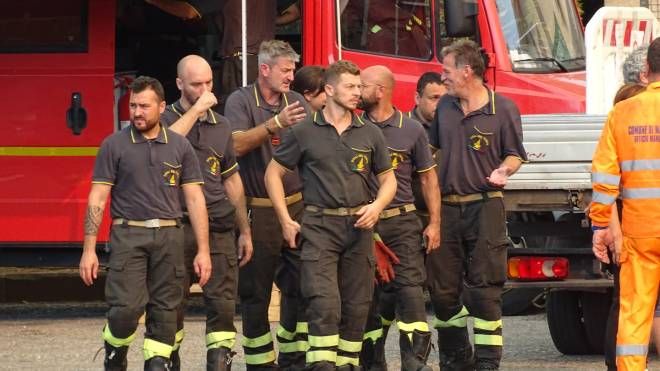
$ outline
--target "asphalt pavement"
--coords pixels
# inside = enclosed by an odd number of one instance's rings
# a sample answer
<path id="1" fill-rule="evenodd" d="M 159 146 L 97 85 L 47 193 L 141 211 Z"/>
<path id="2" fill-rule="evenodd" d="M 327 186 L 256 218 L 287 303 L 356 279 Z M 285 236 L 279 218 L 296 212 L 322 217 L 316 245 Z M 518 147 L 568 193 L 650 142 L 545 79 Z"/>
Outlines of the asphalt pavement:
<path id="1" fill-rule="evenodd" d="M 102 370 L 103 351 L 98 351 L 102 348 L 101 331 L 104 324 L 104 303 L 46 303 L 0 304 L 0 370 Z M 552 343 L 545 319 L 545 313 L 504 318 L 504 357 L 501 370 L 605 370 L 602 356 L 565 356 L 558 352 Z M 205 370 L 204 317 L 200 305 L 191 309 L 186 321 L 186 337 L 182 347 L 182 370 Z M 143 362 L 141 349 L 144 327 L 140 326 L 137 336 L 129 352 L 129 370 L 141 370 Z M 390 331 L 387 342 L 387 357 L 389 370 L 400 370 L 397 331 Z M 242 351 L 237 341 L 233 370 L 245 370 L 245 365 Z M 435 370 L 439 370 L 437 351 L 433 349 L 429 361 Z M 649 370 L 660 369 L 660 361 L 654 359 L 649 365 Z M 236 317 L 235 322 L 239 333 L 241 326 L 240 317 Z"/>

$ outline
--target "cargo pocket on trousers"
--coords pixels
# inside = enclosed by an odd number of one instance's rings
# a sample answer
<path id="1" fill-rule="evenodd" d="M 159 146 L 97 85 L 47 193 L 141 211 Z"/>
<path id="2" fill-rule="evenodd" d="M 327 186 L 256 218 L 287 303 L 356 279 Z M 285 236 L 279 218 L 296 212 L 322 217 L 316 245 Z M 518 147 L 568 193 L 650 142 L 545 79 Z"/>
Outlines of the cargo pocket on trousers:
<path id="1" fill-rule="evenodd" d="M 489 268 L 485 278 L 487 283 L 491 285 L 503 285 L 507 278 L 507 249 L 509 245 L 508 237 L 491 240 L 487 242 L 489 261 Z"/>
<path id="2" fill-rule="evenodd" d="M 301 261 L 300 266 L 301 272 L 300 286 L 301 294 L 306 298 L 310 298 L 319 295 L 322 288 L 319 280 L 314 278 L 315 275 L 324 273 L 319 271 L 320 249 L 316 246 L 309 244 L 303 244 L 301 247 L 300 259 Z"/>

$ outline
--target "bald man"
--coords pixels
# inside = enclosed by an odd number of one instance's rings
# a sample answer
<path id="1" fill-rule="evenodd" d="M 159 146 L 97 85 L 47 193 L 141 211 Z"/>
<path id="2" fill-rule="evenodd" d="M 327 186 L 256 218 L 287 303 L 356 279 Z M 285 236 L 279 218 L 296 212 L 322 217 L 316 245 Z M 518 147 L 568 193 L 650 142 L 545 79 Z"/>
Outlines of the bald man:
<path id="1" fill-rule="evenodd" d="M 218 102 L 212 92 L 212 71 L 206 60 L 196 55 L 188 55 L 178 62 L 176 84 L 181 93 L 180 99 L 169 105 L 161 116 L 162 124 L 169 125 L 171 130 L 185 136 L 193 146 L 204 175 L 204 192 L 209 219 L 209 238 L 212 266 L 212 274 L 210 280 L 203 288 L 207 316 L 206 325 L 207 371 L 230 370 L 236 333 L 233 321 L 237 291 L 238 266 L 246 264 L 252 256 L 252 240 L 247 214 L 245 196 L 234 152 L 230 126 L 226 118 L 210 109 Z M 192 282 L 192 260 L 196 245 L 188 219 L 184 217 L 185 253 L 186 271 L 183 280 L 187 292 Z M 180 370 L 179 348 L 184 336 L 183 327 L 185 300 L 178 310 L 176 342 L 171 358 L 173 370 Z M 240 232 L 237 245 L 234 233 L 236 223 Z"/>
<path id="2" fill-rule="evenodd" d="M 394 277 L 391 282 L 381 283 L 376 290 L 385 295 L 396 298 L 393 312 L 391 306 L 381 306 L 380 320 L 374 321 L 374 314 L 365 334 L 363 349 L 364 368 L 371 370 L 386 370 L 384 351 L 385 331 L 396 316 L 400 337 L 401 368 L 407 371 L 432 370 L 426 363 L 431 345 L 431 334 L 427 323 L 422 285 L 425 281 L 424 255 L 438 248 L 440 240 L 440 195 L 434 160 L 431 153 L 426 133 L 422 125 L 394 107 L 392 103 L 392 92 L 394 88 L 394 77 L 390 70 L 383 66 L 373 66 L 361 71 L 362 91 L 360 108 L 364 110 L 363 117 L 376 124 L 383 131 L 397 182 L 397 191 L 393 200 L 381 214 L 375 230 L 385 244 L 397 255 L 399 263 L 394 265 Z M 429 208 L 430 221 L 424 231 L 415 211 L 412 183 L 413 171 L 419 175 L 423 196 Z M 372 188 L 376 187 L 377 179 L 370 177 Z M 377 303 L 375 299 L 371 309 L 376 308 Z"/>

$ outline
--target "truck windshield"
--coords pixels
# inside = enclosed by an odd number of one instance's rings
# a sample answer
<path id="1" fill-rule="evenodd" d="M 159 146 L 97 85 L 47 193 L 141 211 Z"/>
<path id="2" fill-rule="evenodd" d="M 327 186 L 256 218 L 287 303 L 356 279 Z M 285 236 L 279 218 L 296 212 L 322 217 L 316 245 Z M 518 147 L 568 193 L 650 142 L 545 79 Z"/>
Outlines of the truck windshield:
<path id="1" fill-rule="evenodd" d="M 496 0 L 498 14 L 514 71 L 536 73 L 545 73 L 584 70 L 585 66 L 585 49 L 582 29 L 572 0 Z"/>

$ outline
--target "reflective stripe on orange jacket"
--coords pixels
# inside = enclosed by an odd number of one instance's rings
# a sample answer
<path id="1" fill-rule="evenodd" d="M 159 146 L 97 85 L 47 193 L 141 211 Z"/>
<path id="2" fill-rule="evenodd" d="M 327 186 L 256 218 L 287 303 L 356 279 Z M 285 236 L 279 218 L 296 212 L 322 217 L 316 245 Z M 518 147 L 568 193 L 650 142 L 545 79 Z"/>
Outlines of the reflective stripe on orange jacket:
<path id="1" fill-rule="evenodd" d="M 660 237 L 660 192 L 660 82 L 654 82 L 643 92 L 631 98 L 618 103 L 610 113 L 605 125 L 592 162 L 592 184 L 593 194 L 590 213 L 593 225 L 607 227 L 611 213 L 611 207 L 620 193 L 623 200 L 622 230 L 624 235 L 634 238 Z"/>

